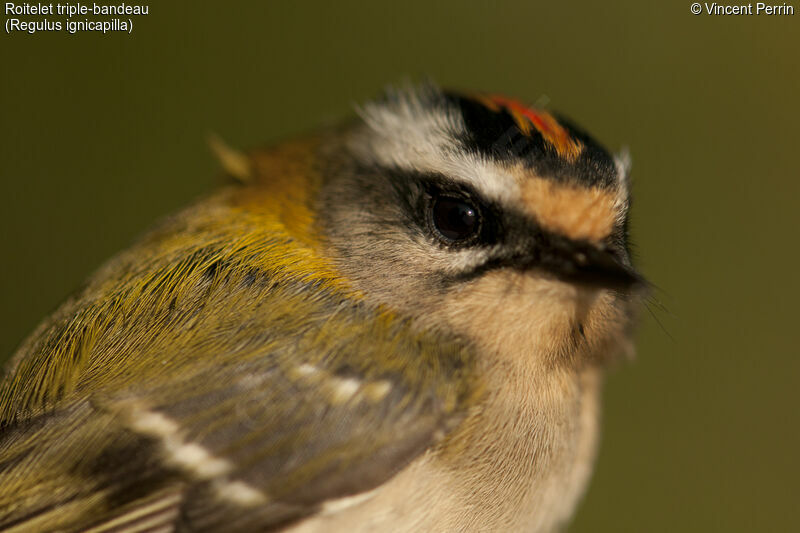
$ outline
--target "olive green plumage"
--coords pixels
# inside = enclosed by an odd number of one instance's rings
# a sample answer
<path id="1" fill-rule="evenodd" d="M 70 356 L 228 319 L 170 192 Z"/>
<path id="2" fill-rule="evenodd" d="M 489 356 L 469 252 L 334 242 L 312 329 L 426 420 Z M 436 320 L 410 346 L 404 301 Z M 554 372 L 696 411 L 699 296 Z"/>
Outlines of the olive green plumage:
<path id="1" fill-rule="evenodd" d="M 627 240 L 628 182 L 626 166 L 583 133 L 547 114 L 502 97 L 453 95 L 429 86 L 396 92 L 361 110 L 361 119 L 300 141 L 242 155 L 215 143 L 222 165 L 239 180 L 162 222 L 130 248 L 104 265 L 21 345 L 0 384 L 0 531 L 292 531 L 549 531 L 566 523 L 587 483 L 596 443 L 599 393 L 605 364 L 629 347 L 631 316 L 641 278 L 631 266 Z"/>
<path id="2" fill-rule="evenodd" d="M 473 360 L 462 342 L 420 332 L 397 315 L 368 305 L 357 294 L 341 289 L 341 279 L 324 269 L 317 251 L 300 241 L 308 236 L 292 235 L 288 224 L 263 205 L 254 213 L 240 200 L 246 195 L 275 194 L 276 181 L 227 189 L 168 220 L 106 266 L 27 341 L 0 390 L 0 527 L 24 530 L 77 529 L 99 524 L 126 510 L 148 505 L 163 513 L 159 498 L 166 502 L 177 491 L 189 491 L 192 504 L 182 506 L 180 520 L 191 529 L 232 523 L 224 507 L 214 493 L 213 483 L 239 481 L 263 493 L 259 511 L 241 521 L 241 527 L 264 527 L 309 513 L 325 498 L 350 494 L 379 483 L 444 434 L 458 419 L 474 390 L 468 378 Z M 196 443 L 231 465 L 222 474 L 205 477 L 188 465 L 174 464 L 156 436 L 136 428 L 135 417 L 154 411 L 179 424 L 180 441 Z M 360 382 L 358 393 L 325 389 L 330 386 L 345 388 L 351 376 Z M 167 512 L 164 523 L 176 518 Z"/>

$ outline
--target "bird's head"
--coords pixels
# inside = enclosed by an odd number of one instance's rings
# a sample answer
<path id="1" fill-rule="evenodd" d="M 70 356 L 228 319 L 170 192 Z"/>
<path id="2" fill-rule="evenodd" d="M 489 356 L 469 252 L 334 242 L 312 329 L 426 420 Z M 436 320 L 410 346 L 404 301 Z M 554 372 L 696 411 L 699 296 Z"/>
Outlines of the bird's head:
<path id="1" fill-rule="evenodd" d="M 329 254 L 350 283 L 374 302 L 410 314 L 427 326 L 456 331 L 499 353 L 533 353 L 546 362 L 603 358 L 624 346 L 630 313 L 641 279 L 631 264 L 628 241 L 629 186 L 626 161 L 614 157 L 584 132 L 545 111 L 526 107 L 516 101 L 498 96 L 455 94 L 429 86 L 390 92 L 385 98 L 361 109 L 360 120 L 321 144 L 323 185 L 317 201 L 318 225 Z"/>

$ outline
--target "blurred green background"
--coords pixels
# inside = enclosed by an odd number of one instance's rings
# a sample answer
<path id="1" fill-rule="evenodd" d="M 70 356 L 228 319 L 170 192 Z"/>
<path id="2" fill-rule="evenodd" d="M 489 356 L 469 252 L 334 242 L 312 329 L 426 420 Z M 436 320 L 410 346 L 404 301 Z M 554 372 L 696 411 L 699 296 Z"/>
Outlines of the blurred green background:
<path id="1" fill-rule="evenodd" d="M 688 3 L 405 2 L 394 7 L 376 2 L 151 2 L 151 15 L 135 19 L 133 34 L 3 34 L 0 45 L 2 125 L 0 149 L 3 206 L 0 210 L 0 360 L 10 355 L 28 332 L 106 258 L 121 249 L 155 220 L 215 186 L 218 170 L 205 145 L 206 132 L 215 131 L 235 146 L 251 146 L 296 135 L 351 113 L 353 104 L 377 95 L 386 84 L 428 76 L 446 86 L 506 93 L 530 103 L 545 98 L 613 148 L 631 147 L 635 185 L 633 228 L 641 267 L 659 288 L 653 295 L 667 309 L 644 310 L 636 360 L 613 371 L 607 388 L 603 439 L 595 476 L 570 531 L 798 531 L 800 420 L 797 413 L 800 360 L 797 337 L 799 186 L 798 163 L 800 16 L 692 16 Z"/>

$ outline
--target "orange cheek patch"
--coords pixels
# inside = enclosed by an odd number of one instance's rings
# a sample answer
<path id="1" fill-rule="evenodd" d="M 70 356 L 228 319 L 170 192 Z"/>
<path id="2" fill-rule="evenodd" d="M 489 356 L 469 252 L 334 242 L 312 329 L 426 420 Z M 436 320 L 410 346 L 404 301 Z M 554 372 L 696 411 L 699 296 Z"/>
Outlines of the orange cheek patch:
<path id="1" fill-rule="evenodd" d="M 544 229 L 560 234 L 571 239 L 598 241 L 605 239 L 612 232 L 616 220 L 615 197 L 611 192 L 598 188 L 587 189 L 571 185 L 565 185 L 537 177 L 525 177 L 521 185 L 522 201 L 525 207 Z"/>

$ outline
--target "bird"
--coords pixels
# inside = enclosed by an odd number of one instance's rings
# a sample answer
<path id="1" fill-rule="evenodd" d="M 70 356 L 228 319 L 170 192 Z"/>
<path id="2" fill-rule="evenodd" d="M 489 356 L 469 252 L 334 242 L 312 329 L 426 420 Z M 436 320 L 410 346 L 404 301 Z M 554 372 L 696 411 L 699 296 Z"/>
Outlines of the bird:
<path id="1" fill-rule="evenodd" d="M 628 156 L 613 154 L 567 118 L 498 94 L 445 90 L 430 82 L 389 89 L 343 122 L 284 143 L 242 151 L 211 143 L 230 179 L 213 192 L 159 222 L 130 247 L 105 263 L 19 346 L 0 381 L 0 530 L 119 532 L 220 531 L 355 532 L 380 531 L 555 531 L 568 524 L 591 476 L 598 439 L 601 389 L 608 367 L 629 356 L 644 279 L 632 263 L 629 238 L 630 182 Z"/>

